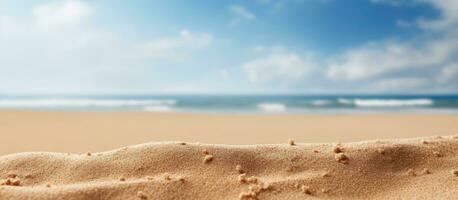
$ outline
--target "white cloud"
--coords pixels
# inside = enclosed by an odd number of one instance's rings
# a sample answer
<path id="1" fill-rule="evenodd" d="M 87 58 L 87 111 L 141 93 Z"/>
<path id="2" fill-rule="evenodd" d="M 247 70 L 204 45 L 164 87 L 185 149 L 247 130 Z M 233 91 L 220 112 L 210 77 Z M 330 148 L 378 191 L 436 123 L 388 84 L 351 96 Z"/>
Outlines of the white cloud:
<path id="1" fill-rule="evenodd" d="M 391 39 L 369 42 L 360 46 L 353 47 L 334 55 L 329 56 L 325 63 L 318 63 L 313 60 L 294 53 L 285 53 L 287 48 L 277 47 L 275 51 L 260 45 L 254 48 L 254 53 L 267 55 L 247 62 L 243 65 L 247 77 L 251 82 L 269 84 L 287 81 L 289 85 L 309 85 L 311 79 L 314 84 L 335 89 L 332 91 L 368 91 L 373 92 L 382 91 L 386 92 L 393 91 L 443 91 L 448 84 L 447 91 L 458 91 L 457 85 L 453 85 L 454 81 L 458 81 L 458 29 L 458 20 L 456 8 L 458 1 L 442 0 L 370 0 L 374 3 L 383 3 L 395 6 L 401 6 L 427 3 L 438 9 L 441 13 L 441 17 L 437 19 L 419 19 L 413 22 L 398 20 L 397 25 L 403 28 L 409 28 L 417 26 L 423 29 L 423 32 L 407 40 Z M 292 64 L 281 64 L 281 60 L 290 60 Z M 318 65 L 321 70 L 309 70 Z"/>
<path id="2" fill-rule="evenodd" d="M 416 20 L 416 24 L 420 27 L 425 29 L 432 30 L 456 29 L 458 26 L 458 1 L 454 0 L 369 0 L 373 3 L 377 3 L 386 4 L 394 6 L 401 6 L 407 4 L 428 4 L 440 11 L 440 17 L 436 19 L 428 19 L 420 18 Z"/>
<path id="3" fill-rule="evenodd" d="M 442 68 L 442 69 L 440 74 L 438 78 L 438 81 L 441 82 L 445 82 L 458 78 L 458 63 L 452 63 Z"/>
<path id="4" fill-rule="evenodd" d="M 256 15 L 251 12 L 246 8 L 240 5 L 231 5 L 230 7 L 229 5 L 229 10 L 234 16 L 232 20 L 230 21 L 230 25 L 233 26 L 238 25 L 241 21 L 245 20 L 246 21 L 252 21 L 256 19 Z"/>
<path id="5" fill-rule="evenodd" d="M 437 19 L 417 19 L 415 23 L 400 20 L 396 21 L 398 25 L 407 28 L 416 25 L 422 28 L 427 32 L 435 31 L 438 35 L 426 37 L 419 37 L 407 41 L 391 40 L 371 43 L 358 47 L 350 49 L 337 57 L 332 59 L 326 73 L 327 77 L 333 80 L 358 81 L 371 79 L 387 75 L 387 74 L 409 70 L 419 70 L 429 68 L 439 68 L 453 61 L 458 54 L 458 1 L 452 0 L 371 0 L 374 3 L 384 3 L 396 6 L 401 6 L 410 3 L 416 3 L 429 4 L 440 10 L 441 16 Z"/>
<path id="6" fill-rule="evenodd" d="M 423 86 L 427 83 L 428 83 L 428 80 L 423 78 L 418 78 L 404 77 L 406 78 L 401 78 L 385 79 L 378 81 L 375 83 L 374 88 L 380 91 L 399 91 L 418 88 L 418 87 Z"/>
<path id="7" fill-rule="evenodd" d="M 279 85 L 289 84 L 304 79 L 309 71 L 316 65 L 311 56 L 303 56 L 293 52 L 289 52 L 285 51 L 281 52 L 275 51 L 265 55 L 249 61 L 243 64 L 243 68 L 249 81 L 253 83 L 270 83 L 274 82 L 274 84 Z"/>
<path id="8" fill-rule="evenodd" d="M 450 37 L 427 41 L 416 45 L 408 42 L 390 41 L 369 44 L 361 47 L 349 50 L 336 58 L 332 59 L 326 73 L 327 77 L 333 80 L 341 80 L 352 81 L 368 79 L 389 73 L 414 68 L 433 67 L 444 63 L 453 58 L 453 56 L 458 50 L 458 38 Z"/>
<path id="9" fill-rule="evenodd" d="M 60 27 L 70 25 L 78 24 L 89 17 L 93 9 L 88 5 L 82 2 L 78 1 L 65 1 L 63 2 L 53 2 L 53 3 L 36 6 L 33 10 L 33 16 L 36 23 L 39 26 L 46 29 Z"/>
<path id="10" fill-rule="evenodd" d="M 436 8 L 441 12 L 441 15 L 439 19 L 434 19 L 430 20 L 426 19 L 419 19 L 418 22 L 419 26 L 426 29 L 441 30 L 451 29 L 455 29 L 456 30 L 458 26 L 458 1 L 454 0 L 415 0 L 418 2 L 425 3 L 425 2 L 430 4 Z"/>
<path id="11" fill-rule="evenodd" d="M 210 33 L 196 33 L 185 29 L 173 36 L 167 36 L 135 41 L 122 37 L 110 31 L 91 26 L 91 13 L 97 11 L 90 5 L 82 1 L 54 1 L 49 4 L 42 4 L 33 8 L 29 16 L 20 17 L 0 15 L 0 56 L 1 79 L 0 93 L 7 91 L 35 91 L 42 90 L 48 92 L 52 90 L 68 91 L 72 89 L 79 90 L 87 83 L 86 89 L 95 85 L 106 84 L 110 85 L 106 79 L 106 73 L 122 73 L 134 67 L 139 68 L 151 68 L 155 63 L 164 61 L 173 62 L 179 59 L 185 59 L 211 45 L 215 39 Z"/>
<path id="12" fill-rule="evenodd" d="M 11 17 L 4 17 L 0 18 L 0 36 L 4 35 L 0 39 L 0 52 L 7 55 L 11 53 L 11 57 L 19 57 L 9 51 L 20 47 L 22 62 L 29 62 L 29 59 L 23 60 L 22 56 L 28 56 L 37 59 L 33 63 L 46 63 L 51 66 L 61 65 L 63 63 L 49 63 L 49 61 L 56 60 L 60 57 L 66 57 L 66 62 L 81 61 L 89 65 L 94 65 L 103 63 L 120 65 L 119 59 L 162 59 L 173 60 L 176 58 L 182 58 L 196 50 L 210 46 L 215 38 L 210 33 L 194 33 L 188 30 L 184 29 L 176 36 L 155 38 L 138 42 L 133 42 L 119 37 L 110 31 L 99 29 L 92 27 L 82 20 L 88 16 L 89 11 L 93 9 L 87 4 L 77 1 L 62 1 L 62 2 L 40 5 L 33 9 L 33 17 L 29 20 L 17 20 Z M 40 57 L 32 56 L 36 54 L 42 54 Z"/>

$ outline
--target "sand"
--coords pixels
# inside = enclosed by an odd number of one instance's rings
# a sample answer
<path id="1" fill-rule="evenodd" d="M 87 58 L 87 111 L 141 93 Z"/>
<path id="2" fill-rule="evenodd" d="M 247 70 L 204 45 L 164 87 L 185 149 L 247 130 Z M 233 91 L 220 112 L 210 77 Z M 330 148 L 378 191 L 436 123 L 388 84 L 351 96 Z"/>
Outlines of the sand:
<path id="1" fill-rule="evenodd" d="M 342 115 L 338 116 L 326 115 L 228 115 L 128 112 L 28 112 L 0 111 L 0 128 L 1 140 L 5 142 L 0 147 L 0 155 L 24 152 L 62 152 L 81 153 L 105 151 L 126 146 L 150 142 L 169 141 L 178 141 L 197 142 L 213 144 L 274 144 L 286 141 L 290 138 L 307 143 L 352 142 L 379 139 L 394 139 L 443 135 L 452 135 L 458 133 L 458 115 Z"/>
<path id="2" fill-rule="evenodd" d="M 259 145 L 219 145 L 173 142 L 149 143 L 117 149 L 111 151 L 76 154 L 39 152 L 14 154 L 0 157 L 0 199 L 223 199 L 354 199 L 458 199 L 458 138 L 448 137 L 419 138 L 399 140 L 380 140 L 351 143 L 340 143 L 308 144 L 297 141 L 292 146 L 287 139 L 283 144 Z M 339 146 L 339 153 L 335 152 L 335 146 Z M 422 140 L 429 141 L 425 145 Z M 438 157 L 435 152 L 441 152 Z"/>
<path id="3" fill-rule="evenodd" d="M 76 113 L 26 112 L 0 112 L 0 129 L 2 136 L 0 163 L 0 199 L 191 199 L 261 199 L 458 199 L 458 136 L 430 136 L 455 133 L 458 129 L 458 117 L 451 115 L 376 115 L 326 116 L 245 116 L 139 113 Z M 102 148 L 117 146 L 109 151 Z M 170 140 L 174 142 L 145 142 Z M 354 142 L 361 138 L 368 141 Z M 141 145 L 128 146 L 137 143 Z M 394 139 L 412 137 L 408 139 Z"/>

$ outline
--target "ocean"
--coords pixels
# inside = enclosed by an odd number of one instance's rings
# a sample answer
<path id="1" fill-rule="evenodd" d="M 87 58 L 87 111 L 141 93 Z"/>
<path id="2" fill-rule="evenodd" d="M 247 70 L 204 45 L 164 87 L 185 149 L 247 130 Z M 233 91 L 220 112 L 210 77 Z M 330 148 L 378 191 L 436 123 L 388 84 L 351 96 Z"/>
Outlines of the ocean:
<path id="1" fill-rule="evenodd" d="M 171 112 L 200 113 L 257 114 L 341 114 L 364 113 L 429 113 L 458 114 L 458 95 L 343 95 L 230 95 L 169 95 L 161 96 L 135 95 L 129 96 L 125 95 L 115 96 L 109 96 L 0 96 L 0 110 L 26 110 L 49 111 L 98 111 L 102 112 L 113 111 Z"/>

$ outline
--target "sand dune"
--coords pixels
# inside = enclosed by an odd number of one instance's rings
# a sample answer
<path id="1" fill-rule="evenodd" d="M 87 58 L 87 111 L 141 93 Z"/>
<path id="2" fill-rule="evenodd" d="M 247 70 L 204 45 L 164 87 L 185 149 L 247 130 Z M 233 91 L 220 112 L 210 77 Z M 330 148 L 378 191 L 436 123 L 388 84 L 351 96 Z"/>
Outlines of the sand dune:
<path id="1" fill-rule="evenodd" d="M 398 140 L 382 140 L 352 143 L 305 144 L 292 141 L 273 145 L 216 145 L 175 142 L 151 143 L 127 147 L 105 152 L 78 154 L 56 153 L 25 153 L 13 154 L 0 157 L 0 173 L 2 185 L 0 189 L 0 199 L 232 199 L 382 199 L 458 199 L 458 193 L 458 162 L 458 137 L 435 137 Z"/>

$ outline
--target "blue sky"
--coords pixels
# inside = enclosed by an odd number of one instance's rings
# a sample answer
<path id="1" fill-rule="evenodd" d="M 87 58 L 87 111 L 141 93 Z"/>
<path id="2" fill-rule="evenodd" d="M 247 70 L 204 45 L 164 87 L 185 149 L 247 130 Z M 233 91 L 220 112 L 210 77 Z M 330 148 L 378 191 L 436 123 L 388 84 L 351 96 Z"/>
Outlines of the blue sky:
<path id="1" fill-rule="evenodd" d="M 222 94 L 283 93 L 315 94 L 360 93 L 458 93 L 458 0 L 293 0 L 183 1 L 174 0 L 160 1 L 139 0 L 135 1 L 88 1 L 78 0 L 60 1 L 38 0 L 24 1 L 0 0 L 0 94 L 129 94 L 214 93 Z"/>

